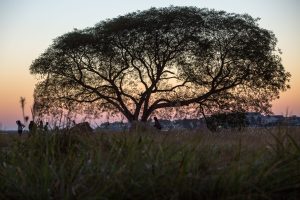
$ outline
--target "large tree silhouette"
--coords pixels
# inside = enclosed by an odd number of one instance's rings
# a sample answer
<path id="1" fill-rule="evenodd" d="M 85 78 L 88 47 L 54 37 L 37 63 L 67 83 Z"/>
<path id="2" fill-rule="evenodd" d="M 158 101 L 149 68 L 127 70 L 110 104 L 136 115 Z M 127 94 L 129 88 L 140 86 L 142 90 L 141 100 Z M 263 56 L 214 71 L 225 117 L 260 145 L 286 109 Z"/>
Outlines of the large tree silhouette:
<path id="1" fill-rule="evenodd" d="M 47 111 L 56 108 L 103 112 L 107 110 L 122 114 L 130 121 L 138 120 L 146 121 L 152 113 L 161 110 L 175 108 L 200 108 L 201 112 L 211 112 L 229 110 L 254 110 L 264 112 L 270 112 L 270 102 L 279 96 L 279 92 L 287 89 L 290 74 L 284 70 L 276 45 L 277 40 L 272 32 L 259 27 L 256 20 L 247 14 L 242 15 L 192 7 L 170 7 L 161 9 L 152 8 L 146 11 L 130 13 L 126 15 L 100 22 L 93 27 L 82 30 L 74 30 L 55 39 L 52 45 L 37 59 L 33 63 L 30 68 L 32 74 L 41 75 L 41 81 L 36 85 L 35 94 L 35 100 Z"/>

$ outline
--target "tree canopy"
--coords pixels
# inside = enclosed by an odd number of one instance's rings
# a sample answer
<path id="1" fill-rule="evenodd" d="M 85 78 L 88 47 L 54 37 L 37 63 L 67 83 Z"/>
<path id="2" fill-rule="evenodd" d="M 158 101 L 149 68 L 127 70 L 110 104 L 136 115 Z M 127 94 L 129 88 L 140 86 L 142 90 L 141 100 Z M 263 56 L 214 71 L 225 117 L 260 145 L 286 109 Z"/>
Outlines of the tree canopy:
<path id="1" fill-rule="evenodd" d="M 182 109 L 183 113 L 191 112 L 212 113 L 220 111 L 249 111 L 270 112 L 271 101 L 278 97 L 280 92 L 289 88 L 288 84 L 290 76 L 281 63 L 280 52 L 276 47 L 277 39 L 271 31 L 259 27 L 257 20 L 246 14 L 237 14 L 193 7 L 171 7 L 164 8 L 152 8 L 148 10 L 135 12 L 115 18 L 102 21 L 93 27 L 82 30 L 75 30 L 56 38 L 50 47 L 31 64 L 30 69 L 32 74 L 40 75 L 41 79 L 35 89 L 35 101 L 41 113 L 58 108 L 87 112 L 100 113 L 106 111 L 123 114 L 129 121 L 139 120 L 145 121 L 154 113 L 158 114 L 173 113 L 174 109 Z"/>

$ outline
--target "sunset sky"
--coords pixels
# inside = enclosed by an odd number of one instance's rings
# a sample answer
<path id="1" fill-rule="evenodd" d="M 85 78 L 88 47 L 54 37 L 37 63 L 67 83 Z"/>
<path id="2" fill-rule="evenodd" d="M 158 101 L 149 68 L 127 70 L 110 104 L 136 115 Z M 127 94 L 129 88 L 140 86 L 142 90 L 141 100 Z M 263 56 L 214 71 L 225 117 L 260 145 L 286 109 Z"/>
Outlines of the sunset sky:
<path id="1" fill-rule="evenodd" d="M 0 0 L 0 25 L 1 29 L 0 34 L 0 129 L 6 130 L 11 129 L 16 129 L 15 121 L 22 118 L 22 113 L 19 101 L 21 96 L 26 98 L 26 115 L 31 116 L 30 109 L 34 87 L 38 77 L 31 76 L 29 72 L 29 67 L 33 60 L 37 58 L 52 42 L 57 37 L 76 28 L 81 29 L 92 26 L 102 20 L 119 16 L 133 11 L 149 9 L 151 7 L 166 7 L 171 5 L 178 6 L 196 6 L 200 8 L 208 8 L 230 12 L 239 13 L 247 13 L 256 18 L 261 18 L 259 23 L 261 27 L 273 31 L 278 39 L 277 47 L 282 50 L 282 61 L 287 71 L 292 74 L 290 90 L 281 94 L 280 99 L 273 102 L 273 112 L 276 114 L 300 115 L 300 21 L 300 0 L 122 0 L 97 0 L 24 0 Z"/>

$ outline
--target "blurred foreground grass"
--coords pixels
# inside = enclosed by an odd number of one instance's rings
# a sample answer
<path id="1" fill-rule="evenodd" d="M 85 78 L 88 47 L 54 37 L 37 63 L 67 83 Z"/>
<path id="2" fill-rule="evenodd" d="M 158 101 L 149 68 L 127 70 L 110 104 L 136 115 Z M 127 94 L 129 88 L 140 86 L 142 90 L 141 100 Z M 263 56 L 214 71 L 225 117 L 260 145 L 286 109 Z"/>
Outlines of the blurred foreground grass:
<path id="1" fill-rule="evenodd" d="M 134 131 L 127 133 L 97 133 L 90 135 L 85 134 L 65 133 L 37 134 L 33 137 L 0 134 L 0 199 L 160 199 L 300 199 L 300 128 L 278 127 L 271 129 L 256 129 L 237 132 L 228 130 L 218 133 L 211 133 L 207 131 L 183 132 L 172 132 Z"/>

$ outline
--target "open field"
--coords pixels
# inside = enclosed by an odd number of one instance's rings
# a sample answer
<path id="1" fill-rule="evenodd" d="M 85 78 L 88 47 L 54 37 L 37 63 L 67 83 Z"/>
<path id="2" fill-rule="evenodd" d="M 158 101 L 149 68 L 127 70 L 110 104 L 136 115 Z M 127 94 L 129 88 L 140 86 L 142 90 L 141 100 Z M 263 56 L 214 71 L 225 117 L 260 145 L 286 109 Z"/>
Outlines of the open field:
<path id="1" fill-rule="evenodd" d="M 0 199 L 300 199 L 300 127 L 277 127 L 268 129 L 250 129 L 240 132 L 229 130 L 225 130 L 219 133 L 213 133 L 206 131 L 163 132 L 143 131 L 139 130 L 128 133 L 97 133 L 93 135 L 68 133 L 37 134 L 29 138 L 25 136 L 0 134 Z"/>

